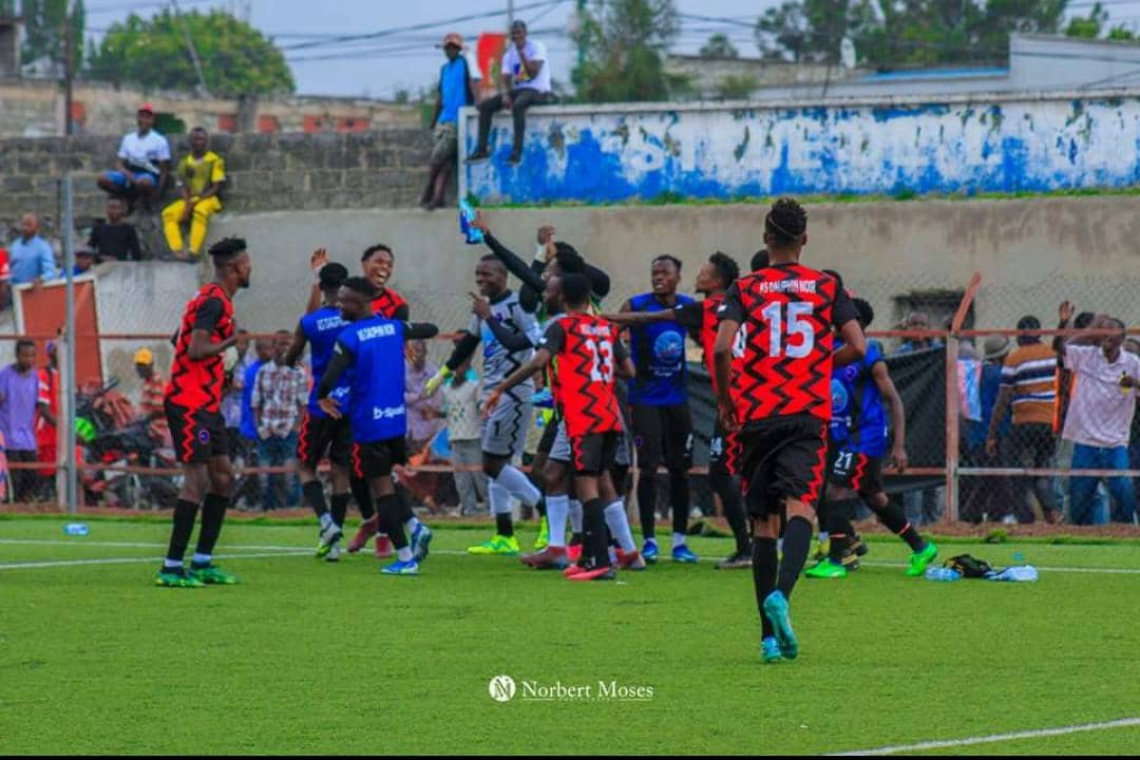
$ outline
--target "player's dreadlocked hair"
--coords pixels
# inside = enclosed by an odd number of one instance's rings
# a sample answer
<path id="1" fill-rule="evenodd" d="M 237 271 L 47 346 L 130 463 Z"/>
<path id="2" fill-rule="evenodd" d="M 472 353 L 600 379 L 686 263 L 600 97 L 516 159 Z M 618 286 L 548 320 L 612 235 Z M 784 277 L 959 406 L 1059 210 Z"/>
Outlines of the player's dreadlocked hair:
<path id="1" fill-rule="evenodd" d="M 722 252 L 718 251 L 711 255 L 708 260 L 715 270 L 722 283 L 726 289 L 736 281 L 739 276 L 739 267 L 733 258 Z"/>
<path id="2" fill-rule="evenodd" d="M 861 298 L 853 298 L 852 302 L 856 309 L 858 316 L 858 320 L 864 329 L 873 322 L 875 314 L 873 308 L 869 302 Z"/>
<path id="3" fill-rule="evenodd" d="M 370 299 L 374 297 L 376 293 L 375 288 L 369 280 L 363 277 L 357 276 L 347 278 L 343 283 L 342 286 L 358 293 Z"/>
<path id="4" fill-rule="evenodd" d="M 221 240 L 211 246 L 207 251 L 214 261 L 215 265 L 221 265 L 229 263 L 240 254 L 247 250 L 247 244 L 244 239 L 233 237 L 229 237 Z"/>
<path id="5" fill-rule="evenodd" d="M 795 244 L 805 234 L 807 226 L 807 214 L 803 207 L 795 200 L 788 197 L 783 197 L 774 202 L 765 220 L 765 231 L 773 236 L 777 245 L 787 246 Z"/>

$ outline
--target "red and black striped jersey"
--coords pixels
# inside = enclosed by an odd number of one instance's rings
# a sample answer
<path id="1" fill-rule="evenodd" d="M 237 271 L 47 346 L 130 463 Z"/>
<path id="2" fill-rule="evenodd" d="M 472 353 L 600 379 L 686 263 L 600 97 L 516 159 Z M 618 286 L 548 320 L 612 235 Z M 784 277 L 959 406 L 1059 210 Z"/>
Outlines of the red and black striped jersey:
<path id="1" fill-rule="evenodd" d="M 675 320 L 688 329 L 692 338 L 702 346 L 705 364 L 715 393 L 716 385 L 714 348 L 720 322 L 719 308 L 726 296 L 722 293 L 706 296 L 701 302 L 681 304 L 676 307 Z"/>
<path id="2" fill-rule="evenodd" d="M 409 317 L 409 306 L 399 293 L 390 288 L 386 288 L 371 302 L 371 310 L 374 316 L 390 319 L 407 321 Z"/>
<path id="3" fill-rule="evenodd" d="M 198 329 L 208 331 L 210 343 L 221 343 L 233 335 L 235 327 L 232 300 L 216 282 L 203 287 L 187 305 L 175 341 L 175 348 L 170 381 L 165 390 L 165 400 L 192 411 L 219 412 L 224 375 L 224 360 L 221 353 L 195 362 L 188 356 L 192 333 Z"/>
<path id="4" fill-rule="evenodd" d="M 628 357 L 619 338 L 616 326 L 596 316 L 583 313 L 569 313 L 556 318 L 549 325 L 539 347 L 552 353 L 551 365 L 556 371 L 556 399 L 570 437 L 575 438 L 590 434 L 622 431 L 622 420 L 615 389 L 615 366 Z"/>
<path id="5" fill-rule="evenodd" d="M 744 425 L 772 418 L 806 413 L 825 421 L 831 418 L 831 378 L 835 328 L 857 318 L 854 305 L 831 276 L 796 263 L 778 265 L 758 270 L 742 278 L 729 289 L 719 310 L 719 318 L 740 324 L 733 348 L 732 395 L 739 421 Z"/>

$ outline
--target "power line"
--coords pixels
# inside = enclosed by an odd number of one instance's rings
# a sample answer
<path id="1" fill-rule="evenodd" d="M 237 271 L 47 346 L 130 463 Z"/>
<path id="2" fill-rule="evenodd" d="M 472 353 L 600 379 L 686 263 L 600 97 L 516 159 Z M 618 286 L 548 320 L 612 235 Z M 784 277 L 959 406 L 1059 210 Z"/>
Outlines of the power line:
<path id="1" fill-rule="evenodd" d="M 85 14 L 89 16 L 127 11 L 131 12 L 145 10 L 160 10 L 168 7 L 168 2 L 155 2 L 143 3 L 137 2 L 115 6 L 91 7 L 85 8 Z M 214 3 L 218 3 L 220 0 L 183 0 L 183 4 L 188 6 L 195 5 L 202 5 Z"/>

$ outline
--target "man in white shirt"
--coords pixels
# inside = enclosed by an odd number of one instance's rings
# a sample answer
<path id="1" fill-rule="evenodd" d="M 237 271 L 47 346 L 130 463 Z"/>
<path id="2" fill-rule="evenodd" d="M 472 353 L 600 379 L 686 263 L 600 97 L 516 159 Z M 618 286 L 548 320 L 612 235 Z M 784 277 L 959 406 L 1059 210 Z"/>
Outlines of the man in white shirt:
<path id="1" fill-rule="evenodd" d="M 1100 316 L 1090 325 L 1090 329 L 1119 329 L 1119 333 L 1103 336 L 1082 336 L 1067 340 L 1059 336 L 1056 344 L 1063 352 L 1064 366 L 1076 376 L 1062 437 L 1074 443 L 1072 469 L 1126 470 L 1129 466 L 1128 446 L 1140 375 L 1140 357 L 1121 350 L 1125 339 L 1125 325 L 1118 319 Z M 1075 476 L 1070 479 L 1070 520 L 1075 524 L 1093 524 L 1093 504 L 1099 479 L 1095 477 Z M 1113 500 L 1112 521 L 1134 523 L 1136 496 L 1129 477 L 1106 477 L 1105 481 Z M 1076 310 L 1067 300 L 1060 307 L 1061 327 L 1068 328 Z"/>
<path id="2" fill-rule="evenodd" d="M 456 369 L 450 382 L 444 384 L 440 391 L 442 406 L 440 416 L 446 419 L 453 466 L 468 468 L 454 473 L 456 486 L 460 498 L 461 514 L 467 516 L 479 514 L 478 502 L 486 500 L 486 479 L 482 472 L 482 455 L 481 448 L 482 426 L 478 402 L 482 387 L 477 377 L 470 377 L 470 360 Z"/>
<path id="3" fill-rule="evenodd" d="M 137 131 L 124 135 L 118 153 L 118 169 L 102 173 L 97 181 L 98 186 L 109 194 L 125 198 L 128 203 L 139 197 L 147 199 L 159 193 L 165 186 L 171 158 L 170 147 L 165 137 L 153 129 L 154 111 L 151 103 L 143 103 L 137 111 Z"/>
<path id="4" fill-rule="evenodd" d="M 467 160 L 471 163 L 489 158 L 488 141 L 493 115 L 500 110 L 510 108 L 513 116 L 513 149 L 508 162 L 515 166 L 521 161 L 525 124 L 525 110 L 534 104 L 551 100 L 551 77 L 547 60 L 547 52 L 543 43 L 527 39 L 527 25 L 522 20 L 513 22 L 511 29 L 511 44 L 502 58 L 502 85 L 507 94 L 494 96 L 479 105 L 479 130 L 477 146 Z"/>

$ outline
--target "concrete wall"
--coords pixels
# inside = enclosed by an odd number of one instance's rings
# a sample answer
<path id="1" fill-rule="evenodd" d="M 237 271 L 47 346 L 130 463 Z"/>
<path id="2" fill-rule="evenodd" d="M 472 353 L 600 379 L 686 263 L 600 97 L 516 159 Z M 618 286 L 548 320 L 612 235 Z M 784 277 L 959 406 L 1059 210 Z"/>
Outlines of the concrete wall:
<path id="1" fill-rule="evenodd" d="M 951 97 L 940 100 L 897 98 L 873 101 L 825 100 L 709 105 L 642 104 L 611 107 L 553 106 L 533 109 L 529 115 L 523 161 L 517 168 L 508 165 L 511 131 L 507 117 L 497 119 L 491 161 L 461 166 L 461 187 L 488 203 L 533 203 L 559 201 L 599 203 L 672 196 L 711 198 L 797 194 L 959 193 L 1121 187 L 1140 183 L 1140 88 L 1091 97 L 1070 92 L 1036 96 Z M 464 122 L 467 151 L 474 147 L 477 119 L 469 108 Z"/>

